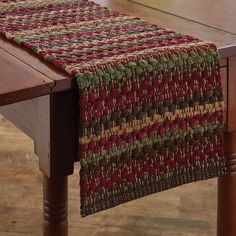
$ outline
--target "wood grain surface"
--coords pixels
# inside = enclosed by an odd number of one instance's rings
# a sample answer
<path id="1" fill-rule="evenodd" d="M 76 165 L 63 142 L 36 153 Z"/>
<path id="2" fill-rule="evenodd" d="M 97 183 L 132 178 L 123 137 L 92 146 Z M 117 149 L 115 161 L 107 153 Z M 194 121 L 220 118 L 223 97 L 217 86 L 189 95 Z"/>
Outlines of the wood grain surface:
<path id="1" fill-rule="evenodd" d="M 97 214 L 81 219 L 79 215 L 79 163 L 75 164 L 75 174 L 69 178 L 69 236 L 86 236 L 90 235 L 97 236 L 154 236 L 216 236 L 216 179 L 191 184 L 167 191 L 149 196 Z M 25 135 L 0 116 L 0 215 L 0 236 L 42 236 L 42 175 L 38 168 L 38 160 L 33 153 L 33 142 Z"/>
<path id="2" fill-rule="evenodd" d="M 140 5 L 134 3 L 128 0 L 95 0 L 93 1 L 102 5 L 109 7 L 113 10 L 140 17 L 148 21 L 148 22 L 172 29 L 184 34 L 189 34 L 207 41 L 211 41 L 215 43 L 218 47 L 231 45 L 236 43 L 236 35 L 229 33 L 196 23 L 190 20 L 185 19 L 166 13 Z M 236 1 L 232 0 L 229 7 L 227 7 L 227 3 L 229 0 L 225 1 L 221 1 L 228 9 L 233 4 L 235 10 Z M 168 0 L 169 1 L 163 0 L 163 2 L 169 3 L 170 7 L 175 3 L 172 2 L 183 2 L 185 0 L 180 1 Z M 152 0 L 140 0 L 143 4 L 149 4 Z M 192 13 L 193 15 L 197 14 L 194 7 L 188 7 L 192 9 Z M 207 11 L 206 17 L 210 20 L 212 17 Z M 232 27 L 235 27 L 235 20 L 231 22 Z M 212 4 L 212 9 L 217 8 L 216 4 Z M 196 2 L 194 4 L 199 4 L 199 0 L 191 0 Z M 153 0 L 155 4 L 161 1 L 159 0 Z M 236 13 L 231 16 L 236 17 Z M 190 2 L 189 0 L 184 2 Z M 223 6 L 221 9 L 225 9 Z M 211 10 L 211 14 L 214 10 Z M 223 11 L 225 15 L 225 11 L 221 10 Z M 213 2 L 212 0 L 208 1 Z M 209 2 L 205 1 L 203 2 Z"/>
<path id="3" fill-rule="evenodd" d="M 0 38 L 0 48 L 1 48 L 16 58 L 23 63 L 29 66 L 33 69 L 41 73 L 42 75 L 47 77 L 54 81 L 53 91 L 61 91 L 70 89 L 72 86 L 73 81 L 71 77 L 65 72 L 59 70 L 54 67 L 44 60 L 35 55 L 34 53 L 27 49 L 3 38 Z"/>
<path id="4" fill-rule="evenodd" d="M 21 97 L 20 99 L 24 100 L 44 95 L 50 93 L 51 89 L 54 85 L 54 82 L 46 76 L 43 75 L 37 71 L 26 65 L 17 59 L 1 49 L 0 50 L 0 106 L 19 101 L 19 93 Z"/>
<path id="5" fill-rule="evenodd" d="M 236 28 L 235 24 L 236 18 L 236 5 L 235 0 L 201 0 L 168 0 L 169 1 L 163 0 L 130 0 L 131 2 L 135 2 L 139 4 L 148 6 L 148 7 L 180 17 L 195 22 L 214 28 L 221 30 L 222 32 L 226 32 L 231 33 L 236 35 Z"/>

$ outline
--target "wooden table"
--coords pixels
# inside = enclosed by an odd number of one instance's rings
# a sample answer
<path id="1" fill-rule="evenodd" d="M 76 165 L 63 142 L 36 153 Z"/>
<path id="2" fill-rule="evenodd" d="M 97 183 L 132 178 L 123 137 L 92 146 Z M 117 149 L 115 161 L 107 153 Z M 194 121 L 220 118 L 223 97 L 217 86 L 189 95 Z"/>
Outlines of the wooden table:
<path id="1" fill-rule="evenodd" d="M 44 235 L 66 236 L 68 232 L 67 213 L 67 176 L 73 174 L 73 166 L 76 159 L 78 142 L 77 137 L 78 116 L 77 111 L 77 96 L 75 80 L 67 75 L 49 66 L 29 52 L 0 38 L 0 112 L 8 119 L 34 140 L 35 152 L 39 159 L 39 167 L 44 176 Z M 236 47 L 235 16 L 232 6 L 236 6 L 232 0 L 224 1 L 224 5 L 219 9 L 228 13 L 227 17 L 219 19 L 218 14 L 219 8 L 217 4 L 199 4 L 204 1 L 190 0 L 189 4 L 194 4 L 194 9 L 186 6 L 186 1 L 179 1 L 178 9 L 172 7 L 174 0 L 159 0 L 163 8 L 159 10 L 154 0 L 147 1 L 147 6 L 141 6 L 139 0 L 130 1 L 124 0 L 94 0 L 97 2 L 116 10 L 143 18 L 150 22 L 184 33 L 193 35 L 209 41 L 213 41 L 218 46 L 222 58 L 221 69 L 224 85 L 225 105 L 225 119 L 227 126 L 225 134 L 225 151 L 227 159 L 228 176 L 219 178 L 218 199 L 218 236 L 234 236 L 236 231 L 236 122 L 236 68 Z M 217 13 L 210 16 L 204 12 L 200 22 L 195 19 L 199 17 L 199 12 L 206 7 Z M 173 9 L 178 11 L 173 13 Z"/>

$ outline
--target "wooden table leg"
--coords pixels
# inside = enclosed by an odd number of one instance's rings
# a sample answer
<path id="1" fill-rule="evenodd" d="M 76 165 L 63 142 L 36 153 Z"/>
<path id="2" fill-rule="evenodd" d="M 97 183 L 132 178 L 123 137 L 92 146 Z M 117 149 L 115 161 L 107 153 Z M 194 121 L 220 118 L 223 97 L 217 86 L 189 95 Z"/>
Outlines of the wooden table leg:
<path id="1" fill-rule="evenodd" d="M 44 177 L 44 236 L 68 236 L 67 209 L 67 176 L 73 174 L 74 161 L 77 161 L 77 148 L 78 142 L 77 138 L 78 122 L 77 106 L 78 102 L 77 94 L 75 90 L 55 93 L 45 96 L 2 107 L 0 109 L 1 113 L 25 133 L 35 141 L 35 152 L 39 159 L 39 163 L 40 169 L 43 173 Z"/>
<path id="2" fill-rule="evenodd" d="M 68 191 L 67 176 L 63 177 L 51 178 L 50 179 L 44 175 L 43 186 L 44 208 L 44 212 L 43 235 L 46 236 L 67 236 L 68 234 L 67 207 L 67 199 Z"/>
<path id="3" fill-rule="evenodd" d="M 218 208 L 217 231 L 217 236 L 236 236 L 236 132 L 231 133 L 225 133 L 225 149 L 227 164 L 227 169 L 228 173 L 227 176 L 221 177 L 218 180 Z"/>
<path id="4" fill-rule="evenodd" d="M 68 175 L 73 173 L 73 169 L 74 161 L 77 155 L 77 136 L 76 134 L 77 130 L 76 123 L 77 119 L 76 108 L 77 100 L 74 92 L 71 91 L 56 93 L 50 96 L 49 111 L 49 116 L 44 118 L 45 122 L 38 128 L 47 127 L 45 131 L 41 130 L 38 140 L 36 140 L 36 148 L 39 154 L 40 160 L 40 167 L 44 174 L 43 188 L 44 190 L 44 221 L 43 228 L 44 236 L 68 236 L 68 231 L 67 208 L 68 202 L 67 198 L 68 192 Z M 45 134 L 47 130 L 50 130 L 47 141 L 50 145 L 48 151 L 49 155 L 45 155 L 45 148 L 48 146 L 41 140 L 45 140 Z M 45 108 L 45 105 L 41 107 Z"/>

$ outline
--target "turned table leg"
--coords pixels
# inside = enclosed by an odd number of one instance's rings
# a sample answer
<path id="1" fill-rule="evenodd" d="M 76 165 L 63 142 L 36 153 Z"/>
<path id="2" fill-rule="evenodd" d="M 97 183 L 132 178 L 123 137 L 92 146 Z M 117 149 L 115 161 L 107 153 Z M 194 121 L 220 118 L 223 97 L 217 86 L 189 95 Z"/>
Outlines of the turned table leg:
<path id="1" fill-rule="evenodd" d="M 46 101 L 42 107 L 43 112 L 40 111 L 38 117 L 38 123 L 40 123 L 38 130 L 38 140 L 36 140 L 36 153 L 39 154 L 40 160 L 40 169 L 44 172 L 43 189 L 44 219 L 43 228 L 44 236 L 68 236 L 68 230 L 67 209 L 68 201 L 67 197 L 68 193 L 68 178 L 67 176 L 73 173 L 74 160 L 77 158 L 77 147 L 76 122 L 77 118 L 76 109 L 76 101 L 75 92 L 71 91 L 65 91 L 67 92 L 56 93 L 51 95 L 49 100 Z M 46 104 L 48 104 L 48 109 L 45 111 Z M 44 118 L 41 117 L 45 114 Z"/>
<path id="2" fill-rule="evenodd" d="M 225 133 L 225 150 L 227 170 L 227 176 L 221 177 L 218 180 L 218 211 L 217 234 L 219 236 L 236 236 L 236 132 L 231 133 Z"/>
<path id="3" fill-rule="evenodd" d="M 74 163 L 77 159 L 77 154 L 78 138 L 77 140 L 78 120 L 77 106 L 78 102 L 77 93 L 75 90 L 69 90 L 67 91 L 59 92 L 33 99 L 10 105 L 1 108 L 1 113 L 34 140 L 35 146 L 34 145 L 36 155 L 39 157 L 39 166 L 44 175 L 44 231 L 44 236 L 68 236 L 67 209 L 67 176 L 73 174 Z"/>
<path id="4" fill-rule="evenodd" d="M 67 236 L 68 234 L 67 208 L 67 193 L 68 195 L 67 187 L 68 189 L 67 182 L 67 177 L 61 177 L 48 179 L 44 174 L 43 187 L 43 194 L 44 212 L 43 235 L 46 236 Z"/>

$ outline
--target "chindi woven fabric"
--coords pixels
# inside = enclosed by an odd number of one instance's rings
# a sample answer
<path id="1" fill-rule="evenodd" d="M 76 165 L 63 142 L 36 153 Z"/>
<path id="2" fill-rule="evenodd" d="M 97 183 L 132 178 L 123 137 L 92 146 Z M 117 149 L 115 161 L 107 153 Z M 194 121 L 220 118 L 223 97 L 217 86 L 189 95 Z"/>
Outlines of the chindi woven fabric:
<path id="1" fill-rule="evenodd" d="M 18 1 L 0 0 L 0 35 L 29 49 L 56 67 L 66 72 L 77 79 L 79 95 L 79 147 L 78 154 L 81 165 L 80 177 L 81 195 L 81 215 L 86 216 L 150 194 L 174 187 L 186 183 L 222 175 L 226 173 L 223 145 L 223 99 L 221 81 L 219 70 L 219 56 L 215 45 L 201 40 L 147 23 L 139 18 L 116 12 L 86 0 L 30 0 Z"/>

